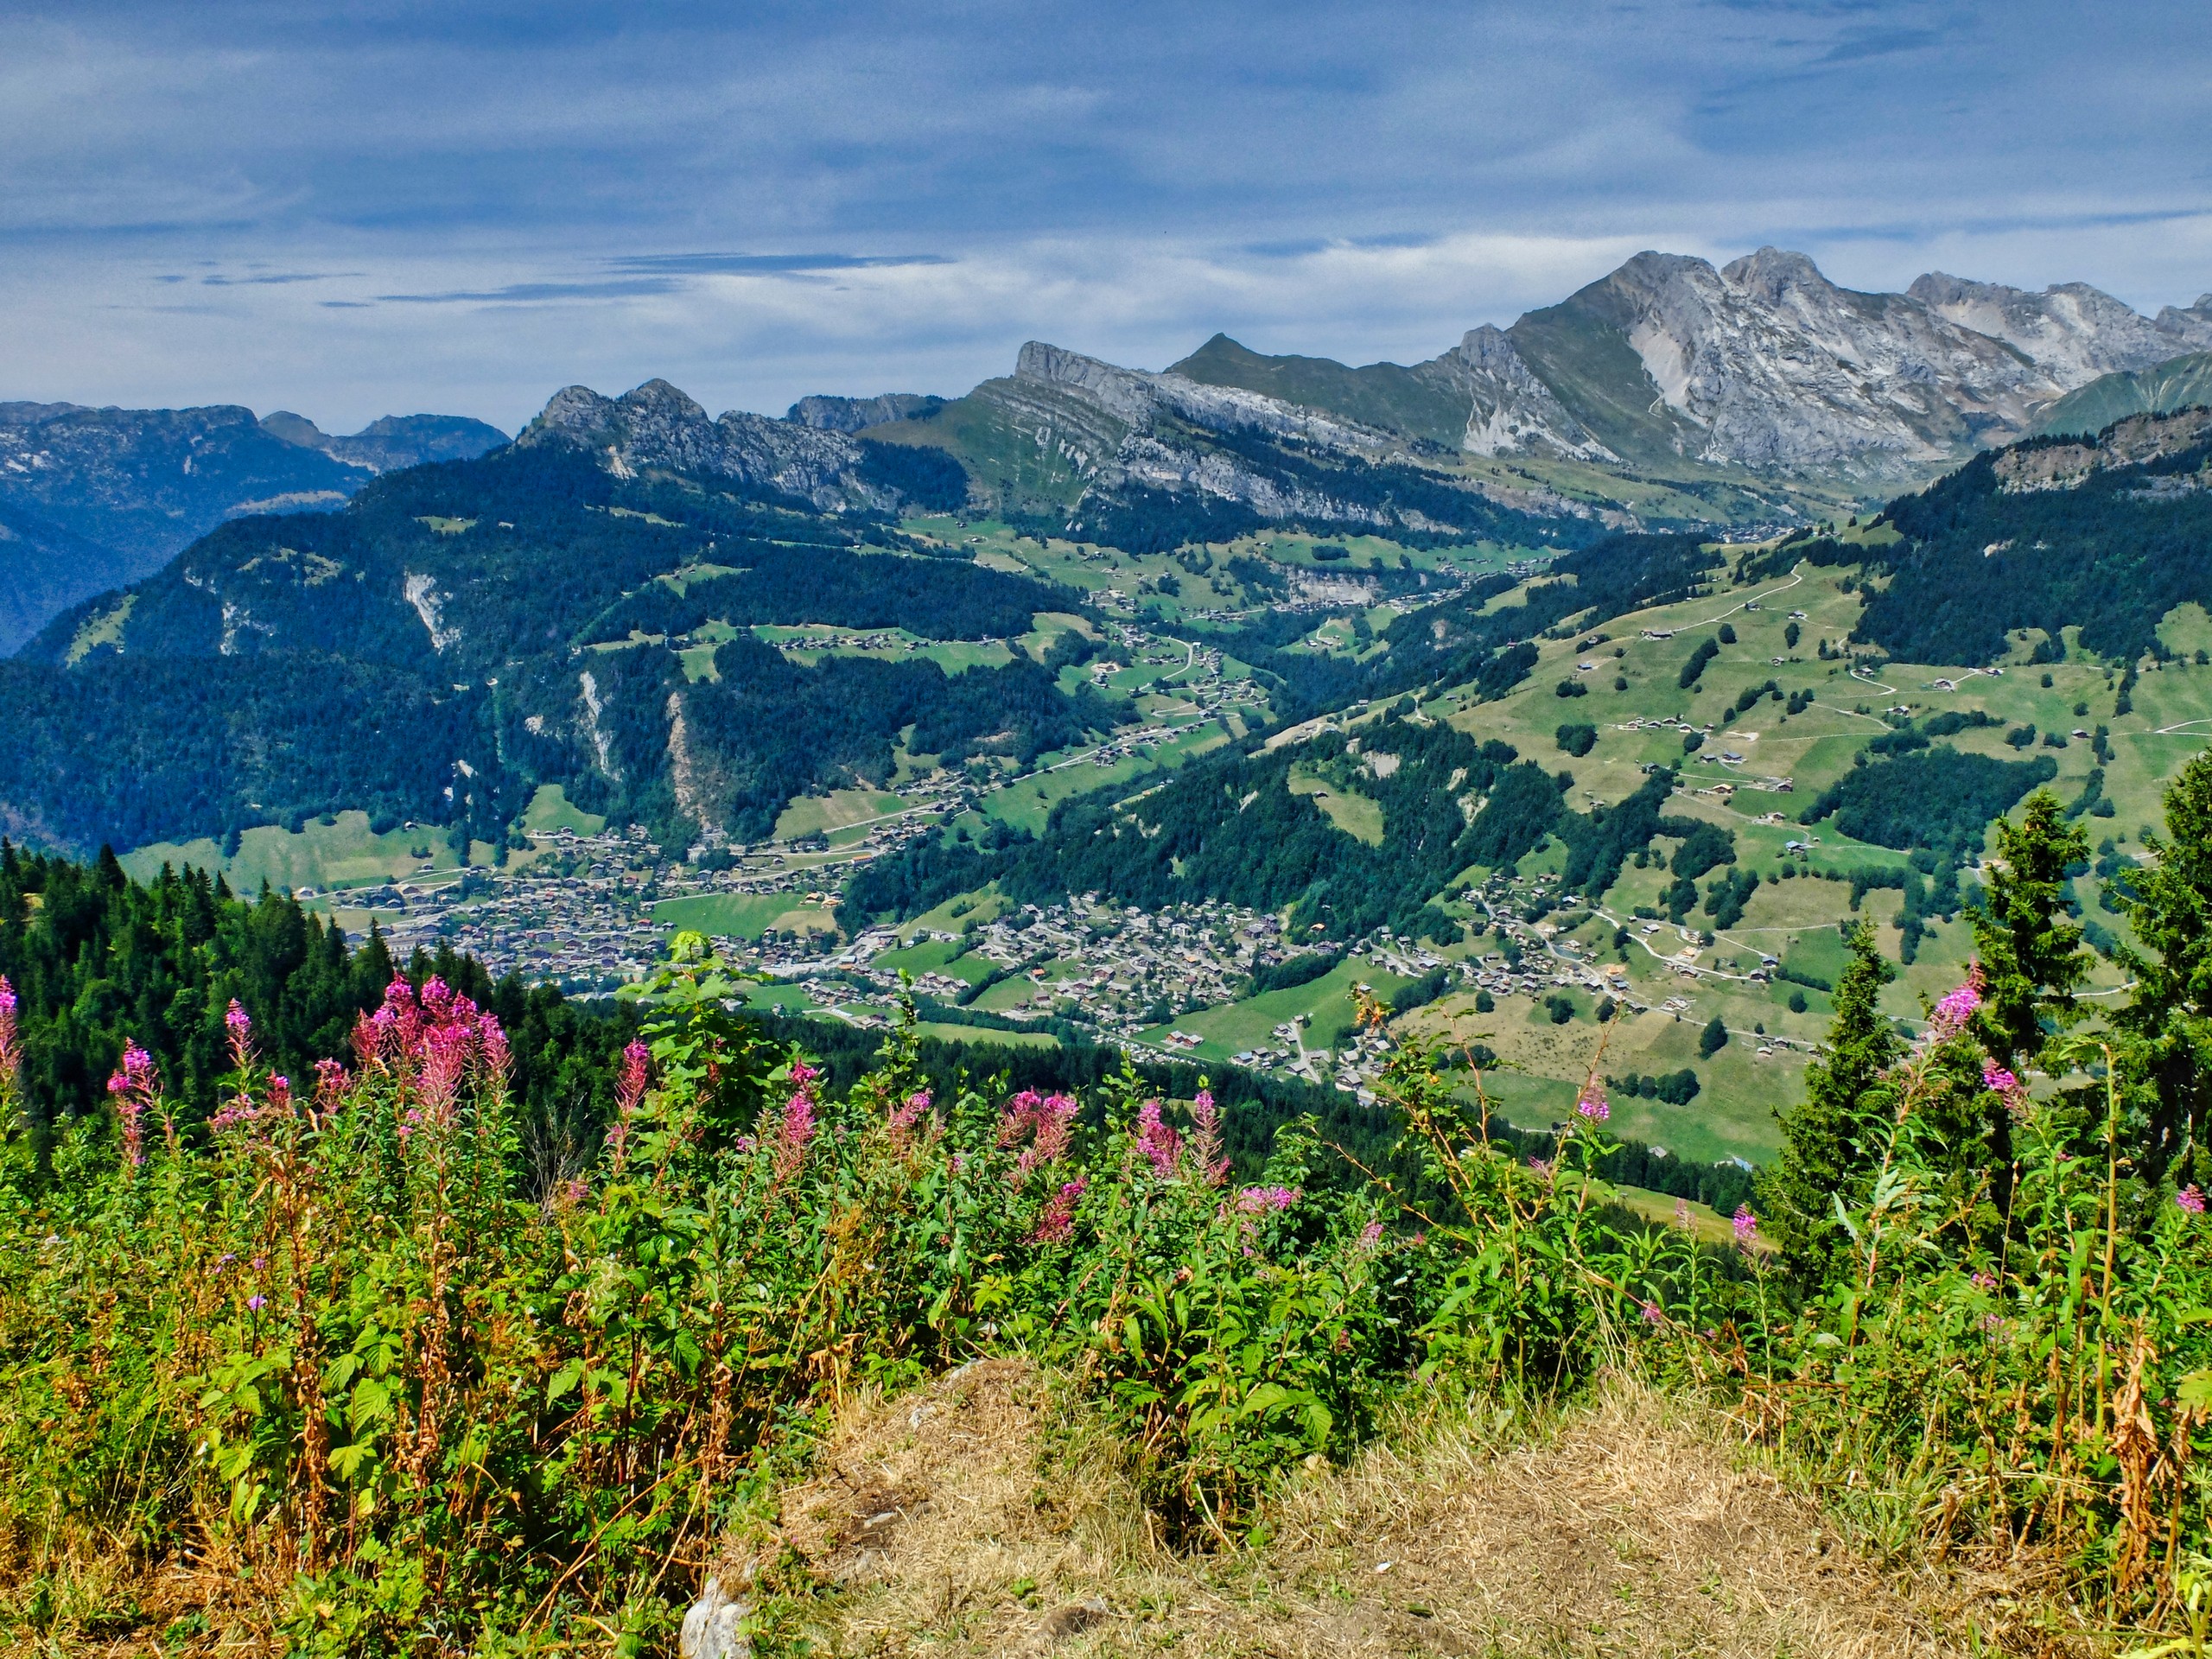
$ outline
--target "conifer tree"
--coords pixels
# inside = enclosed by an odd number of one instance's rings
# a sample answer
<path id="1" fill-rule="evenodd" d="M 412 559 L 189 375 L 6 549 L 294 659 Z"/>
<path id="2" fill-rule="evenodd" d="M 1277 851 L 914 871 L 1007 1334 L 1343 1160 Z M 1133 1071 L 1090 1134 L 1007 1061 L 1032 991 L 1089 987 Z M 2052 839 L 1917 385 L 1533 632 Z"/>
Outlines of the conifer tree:
<path id="1" fill-rule="evenodd" d="M 1834 1211 L 1838 1194 L 1847 1206 L 1855 1201 L 1878 1159 L 1876 1132 L 1886 1122 L 1892 1103 L 1882 1075 L 1899 1052 L 1900 1043 L 1878 1007 L 1880 992 L 1896 971 L 1876 949 L 1872 926 L 1861 920 L 1846 938 L 1851 959 L 1837 982 L 1826 1057 L 1808 1065 L 1804 1101 L 1778 1116 L 1784 1141 L 1779 1156 L 1762 1176 L 1758 1186 L 1761 1222 L 1798 1272 L 1815 1276 L 1832 1255 L 1843 1233 Z"/>
<path id="2" fill-rule="evenodd" d="M 2089 974 L 2090 957 L 2082 946 L 2083 930 L 2068 921 L 2069 868 L 2087 862 L 2088 849 L 2085 832 L 2066 820 L 2057 797 L 2040 788 L 2027 798 L 2019 823 L 1996 821 L 1998 849 L 1981 900 L 1969 909 L 1983 985 L 1976 1028 L 1991 1052 L 2016 1074 L 2039 1065 L 2052 1038 L 2082 1016 L 2074 992 Z M 1990 1200 L 2000 1214 L 2010 1201 L 2012 1154 L 2011 1108 L 2002 1095 L 1985 1092 L 1985 1138 L 1991 1180 Z"/>
<path id="3" fill-rule="evenodd" d="M 2082 930 L 2067 920 L 2069 868 L 2087 861 L 2088 849 L 2084 830 L 2065 820 L 2060 801 L 2048 791 L 2038 790 L 2028 798 L 2019 823 L 1997 821 L 1998 857 L 1991 865 L 1982 900 L 1970 908 L 1977 955 L 1985 981 L 1980 1025 L 1985 1041 L 2017 1071 L 2037 1064 L 2055 1030 L 2073 1023 L 2080 1015 L 2074 993 L 2088 975 L 2091 962 L 2082 944 Z"/>
<path id="4" fill-rule="evenodd" d="M 2164 791 L 2165 836 L 2144 838 L 2153 861 L 2129 874 L 2135 897 L 2119 888 L 2115 894 L 2144 950 L 2123 944 L 2114 951 L 2114 961 L 2136 981 L 2132 999 L 2113 1015 L 2113 1025 L 2140 1044 L 2147 1086 L 2139 1156 L 2143 1176 L 2155 1182 L 2171 1174 L 2177 1183 L 2203 1182 L 2212 1172 L 2202 1141 L 2212 1102 L 2212 1063 L 2208 1063 L 2208 1045 L 2212 1043 L 2212 753 L 2192 759 Z"/>

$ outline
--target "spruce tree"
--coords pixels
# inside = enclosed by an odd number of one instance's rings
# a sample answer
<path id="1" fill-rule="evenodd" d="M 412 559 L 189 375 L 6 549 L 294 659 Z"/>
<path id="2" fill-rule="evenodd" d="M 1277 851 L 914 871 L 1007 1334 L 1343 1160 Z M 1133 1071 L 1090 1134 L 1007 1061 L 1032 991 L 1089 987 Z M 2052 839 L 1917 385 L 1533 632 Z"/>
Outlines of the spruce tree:
<path id="1" fill-rule="evenodd" d="M 1983 1003 L 1974 1025 L 1984 1042 L 2008 1069 L 2020 1075 L 2039 1065 L 2052 1038 L 2082 1016 L 2074 992 L 2089 974 L 2091 958 L 2082 944 L 2083 931 L 2068 920 L 2069 868 L 2086 863 L 2089 851 L 2084 830 L 2067 822 L 2056 797 L 2039 789 L 2025 803 L 2019 823 L 2000 818 L 1996 824 L 1998 848 L 1982 899 L 1969 909 L 1978 960 L 1984 977 Z M 2012 1110 L 2001 1096 L 1986 1091 L 1983 1130 L 1990 1179 L 1990 1201 L 2000 1214 L 2009 1205 L 2012 1171 Z M 1962 1163 L 1968 1148 L 1959 1146 Z"/>
<path id="2" fill-rule="evenodd" d="M 2212 1172 L 2202 1142 L 2209 1109 L 2212 1109 L 2212 753 L 2192 759 L 2164 791 L 2165 837 L 2145 836 L 2145 848 L 2153 861 L 2128 874 L 2135 897 L 2119 888 L 2114 893 L 2144 950 L 2120 945 L 2113 959 L 2136 981 L 2129 1003 L 2112 1015 L 2112 1024 L 2140 1044 L 2148 1084 L 2145 1124 L 2139 1154 L 2143 1176 L 2155 1183 L 2170 1174 L 2177 1183 L 2204 1182 Z"/>
<path id="3" fill-rule="evenodd" d="M 2090 973 L 2090 957 L 2082 945 L 2082 930 L 2067 921 L 2069 868 L 2087 861 L 2089 849 L 2084 830 L 2065 820 L 2060 801 L 2048 791 L 2037 790 L 2026 802 L 2020 823 L 1997 822 L 1998 855 L 1988 871 L 1985 895 L 1970 911 L 1977 954 L 1985 979 L 1980 1026 L 1985 1040 L 2017 1072 L 2036 1065 L 2052 1034 L 2080 1017 L 2074 993 Z"/>
<path id="4" fill-rule="evenodd" d="M 1879 1158 L 1879 1137 L 1893 1104 L 1882 1075 L 1899 1052 L 1899 1041 L 1878 1007 L 1879 995 L 1896 971 L 1876 949 L 1872 927 L 1861 920 L 1846 938 L 1851 958 L 1836 985 L 1826 1056 L 1808 1066 L 1804 1101 L 1778 1116 L 1783 1142 L 1780 1155 L 1761 1175 L 1758 1192 L 1762 1225 L 1783 1249 L 1792 1268 L 1810 1277 L 1820 1274 L 1840 1243 L 1844 1233 L 1835 1217 L 1835 1197 L 1840 1194 L 1847 1207 L 1857 1201 Z"/>

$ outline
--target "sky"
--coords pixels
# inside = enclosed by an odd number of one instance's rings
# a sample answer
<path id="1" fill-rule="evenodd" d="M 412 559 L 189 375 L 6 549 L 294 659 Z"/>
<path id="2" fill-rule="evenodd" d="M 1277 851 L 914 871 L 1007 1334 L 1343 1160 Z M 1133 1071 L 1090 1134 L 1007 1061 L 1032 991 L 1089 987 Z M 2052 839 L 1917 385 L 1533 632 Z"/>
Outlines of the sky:
<path id="1" fill-rule="evenodd" d="M 778 412 L 805 392 L 965 391 L 1035 337 L 1141 367 L 1163 367 L 1220 329 L 1258 350 L 1413 362 L 1571 292 L 1645 247 L 1726 260 L 1767 243 L 1803 251 L 1847 286 L 1893 289 L 1928 269 L 2026 286 L 2086 280 L 2149 312 L 2212 291 L 2212 9 L 2201 1 L 1644 0 L 1638 3 L 1307 3 L 1307 0 L 667 3 L 260 0 L 0 3 L 0 399 L 291 409 L 340 432 L 386 413 L 467 413 L 514 430 L 565 384 L 614 392 L 664 376 L 708 405 Z"/>

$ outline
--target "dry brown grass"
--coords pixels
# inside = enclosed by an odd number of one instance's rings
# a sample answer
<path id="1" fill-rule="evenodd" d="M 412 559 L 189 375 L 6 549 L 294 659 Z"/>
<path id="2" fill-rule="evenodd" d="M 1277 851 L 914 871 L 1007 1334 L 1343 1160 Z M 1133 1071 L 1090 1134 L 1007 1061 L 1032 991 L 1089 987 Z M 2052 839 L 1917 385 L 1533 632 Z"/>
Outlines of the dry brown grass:
<path id="1" fill-rule="evenodd" d="M 1456 1414 L 1376 1448 L 1349 1470 L 1306 1472 L 1272 1507 L 1264 1545 L 1211 1556 L 1178 1555 L 1157 1546 L 1107 1443 L 1054 1424 L 1046 1379 L 1019 1361 L 976 1364 L 914 1395 L 849 1409 L 814 1477 L 786 1495 L 777 1535 L 735 1549 L 721 1565 L 726 1584 L 786 1546 L 822 1586 L 796 1610 L 816 1642 L 834 1653 L 898 1655 L 1188 1653 L 1211 1655 L 1779 1656 L 1914 1659 L 1965 1651 L 1935 1598 L 1878 1574 L 1808 1503 L 1730 1451 L 1721 1425 L 1625 1382 L 1551 1421 Z"/>

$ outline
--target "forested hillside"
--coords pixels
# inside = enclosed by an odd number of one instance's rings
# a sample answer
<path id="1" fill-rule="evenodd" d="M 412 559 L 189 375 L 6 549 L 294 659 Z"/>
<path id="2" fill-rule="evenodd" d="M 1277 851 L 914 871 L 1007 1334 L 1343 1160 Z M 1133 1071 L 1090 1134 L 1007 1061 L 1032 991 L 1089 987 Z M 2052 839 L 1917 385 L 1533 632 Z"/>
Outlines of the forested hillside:
<path id="1" fill-rule="evenodd" d="M 669 475 L 620 479 L 570 446 L 547 442 L 380 479 L 341 512 L 249 518 L 221 526 L 155 578 L 71 611 L 0 671 L 0 707 L 17 737 L 0 757 L 0 824 L 49 844 L 80 849 L 213 835 L 357 807 L 384 827 L 412 818 L 497 845 L 537 785 L 557 782 L 588 807 L 650 822 L 680 846 L 707 827 L 757 838 L 798 791 L 888 776 L 901 729 L 956 760 L 983 744 L 1026 758 L 1126 717 L 1087 692 L 1069 696 L 1032 661 L 949 675 L 931 661 L 794 665 L 748 636 L 753 623 L 824 622 L 954 641 L 1023 633 L 1034 613 L 1081 602 L 1058 588 L 919 548 L 880 515 L 827 513 L 770 489 L 738 490 Z M 703 628 L 704 649 L 686 660 L 670 647 Z"/>
<path id="2" fill-rule="evenodd" d="M 2010 630 L 2041 630 L 2057 649 L 2066 626 L 2079 626 L 2081 644 L 2105 657 L 2126 660 L 2158 649 L 2157 625 L 2177 605 L 2212 601 L 2212 416 L 2198 410 L 2171 416 L 2142 416 L 2119 422 L 2093 439 L 2043 437 L 1980 456 L 1920 494 L 1900 497 L 1879 518 L 1902 538 L 1891 545 L 1827 557 L 1860 556 L 1882 580 L 1871 587 L 1858 637 L 1909 661 L 1983 665 L 2003 655 Z"/>

